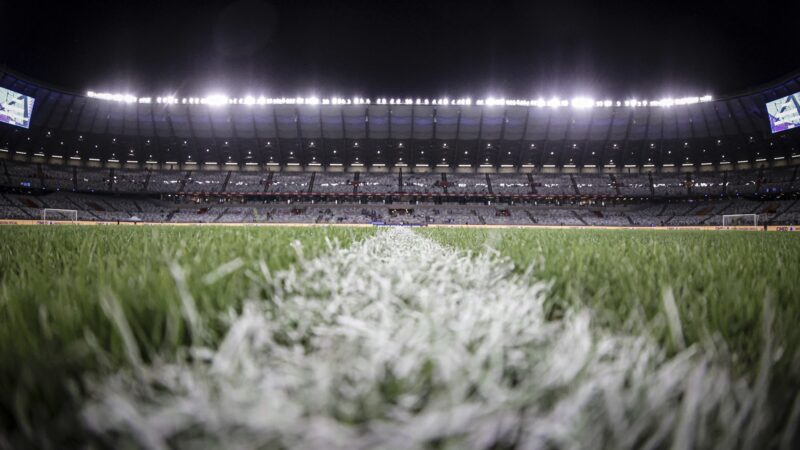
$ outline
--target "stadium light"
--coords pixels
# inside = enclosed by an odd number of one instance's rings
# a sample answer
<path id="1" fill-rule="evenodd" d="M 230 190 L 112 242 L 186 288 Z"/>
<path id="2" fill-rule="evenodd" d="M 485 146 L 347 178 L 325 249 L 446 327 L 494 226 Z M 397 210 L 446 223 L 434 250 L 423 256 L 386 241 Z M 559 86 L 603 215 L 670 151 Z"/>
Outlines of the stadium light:
<path id="1" fill-rule="evenodd" d="M 491 107 L 497 106 L 546 107 L 556 108 L 571 106 L 577 109 L 587 109 L 597 107 L 668 107 L 694 104 L 713 101 L 712 95 L 675 98 L 667 97 L 656 100 L 646 100 L 628 99 L 623 101 L 606 99 L 601 101 L 586 97 L 576 97 L 571 100 L 564 100 L 555 95 L 549 101 L 542 98 L 534 99 L 514 99 L 491 97 L 474 100 L 469 97 L 454 99 L 446 97 L 432 99 L 419 97 L 395 98 L 378 97 L 374 104 L 385 105 L 445 105 L 468 106 L 473 105 Z M 132 94 L 88 91 L 86 97 L 122 103 L 159 104 L 181 104 L 218 106 L 227 104 L 233 105 L 369 105 L 373 103 L 371 99 L 358 96 L 350 98 L 335 97 L 323 98 L 314 96 L 304 97 L 256 97 L 249 95 L 242 97 L 230 97 L 220 94 L 214 94 L 203 97 L 183 97 L 179 99 L 173 95 L 153 97 L 138 97 Z"/>
<path id="2" fill-rule="evenodd" d="M 211 106 L 219 106 L 224 105 L 229 103 L 229 99 L 227 96 L 219 94 L 213 94 L 201 99 L 200 104 L 207 104 Z"/>
<path id="3" fill-rule="evenodd" d="M 101 93 L 97 93 L 93 91 L 87 91 L 87 97 L 91 98 L 95 98 L 103 100 L 119 102 L 126 103 L 135 103 L 139 100 L 137 97 L 131 94 L 123 94 Z"/>
<path id="4" fill-rule="evenodd" d="M 595 102 L 592 98 L 578 97 L 572 100 L 572 106 L 577 109 L 586 109 L 591 108 L 595 106 Z"/>

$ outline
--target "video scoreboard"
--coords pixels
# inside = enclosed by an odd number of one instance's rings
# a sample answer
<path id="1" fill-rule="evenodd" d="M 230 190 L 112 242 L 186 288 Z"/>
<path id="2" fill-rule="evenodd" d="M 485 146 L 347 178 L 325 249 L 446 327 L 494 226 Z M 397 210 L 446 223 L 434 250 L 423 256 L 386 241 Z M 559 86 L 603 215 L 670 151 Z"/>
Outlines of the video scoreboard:
<path id="1" fill-rule="evenodd" d="M 766 105 L 771 127 L 772 133 L 777 133 L 783 131 L 792 129 L 800 126 L 800 92 L 769 102 Z"/>
<path id="2" fill-rule="evenodd" d="M 29 127 L 35 99 L 19 93 L 0 87 L 0 122 L 25 128 Z"/>

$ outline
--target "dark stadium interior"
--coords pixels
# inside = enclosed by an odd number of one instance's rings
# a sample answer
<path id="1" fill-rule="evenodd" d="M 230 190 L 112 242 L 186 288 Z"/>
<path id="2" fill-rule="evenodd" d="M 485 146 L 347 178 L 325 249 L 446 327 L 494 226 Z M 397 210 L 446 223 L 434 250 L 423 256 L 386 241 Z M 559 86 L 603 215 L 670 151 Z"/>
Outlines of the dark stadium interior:
<path id="1" fill-rule="evenodd" d="M 745 91 L 797 69 L 796 53 L 800 45 L 795 22 L 800 6 L 791 1 L 761 8 L 703 0 L 690 2 L 481 0 L 477 1 L 339 1 L 301 0 L 264 2 L 255 0 L 165 1 L 119 1 L 88 0 L 69 2 L 30 0 L 0 2 L 1 17 L 27 17 L 31 20 L 8 20 L 0 30 L 0 64 L 69 90 L 151 93 L 176 90 L 186 96 L 222 88 L 252 91 L 255 95 L 382 96 L 499 96 L 512 97 L 593 94 L 619 98 L 681 96 L 709 92 L 718 96 Z"/>
<path id="2" fill-rule="evenodd" d="M 674 226 L 720 224 L 722 214 L 740 213 L 759 214 L 762 223 L 773 225 L 796 223 L 800 159 L 800 128 L 772 134 L 764 104 L 800 90 L 800 74 L 791 75 L 738 95 L 669 106 L 604 103 L 589 108 L 507 103 L 493 105 L 411 99 L 381 100 L 351 99 L 338 104 L 308 104 L 280 99 L 271 104 L 194 104 L 193 99 L 117 101 L 57 90 L 7 70 L 0 75 L 0 86 L 33 98 L 36 110 L 29 128 L 3 126 L 0 130 L 0 184 L 10 194 L 34 194 L 36 198 L 23 202 L 17 197 L 4 198 L 4 219 L 39 219 L 39 208 L 76 207 L 84 220 L 221 223 L 234 222 L 368 223 L 375 222 L 546 225 Z M 109 196 L 106 206 L 62 197 L 71 192 Z M 143 196 L 157 214 L 145 214 L 134 201 L 112 204 L 118 196 Z M 416 204 L 417 212 L 398 217 L 385 204 Z M 264 204 L 295 202 L 294 214 L 280 215 Z M 451 205 L 444 211 L 425 211 L 426 206 Z M 318 203 L 334 205 L 333 209 L 310 206 Z M 359 207 L 365 204 L 381 204 L 375 209 Z"/>
<path id="3" fill-rule="evenodd" d="M 10 17 L 37 14 L 37 27 L 13 20 L 0 33 L 4 39 L 30 43 L 0 48 L 0 86 L 36 99 L 30 129 L 0 125 L 0 157 L 35 164 L 148 170 L 297 172 L 513 173 L 593 175 L 669 173 L 682 179 L 689 173 L 748 171 L 759 174 L 800 163 L 800 135 L 796 129 L 772 134 L 764 104 L 800 90 L 800 73 L 790 55 L 800 44 L 789 23 L 798 6 L 782 5 L 783 15 L 765 9 L 719 8 L 716 2 L 694 2 L 685 6 L 623 2 L 603 6 L 590 2 L 380 2 L 268 2 L 242 0 L 231 2 L 82 2 L 64 5 L 38 1 L 2 3 L 0 11 Z M 187 104 L 186 97 L 221 92 L 236 97 L 339 97 L 372 101 L 342 105 L 272 104 L 215 106 Z M 428 98 L 553 98 L 614 99 L 609 106 L 591 108 L 428 103 Z M 714 100 L 668 107 L 629 107 L 618 100 L 672 98 L 711 94 Z M 148 103 L 115 102 L 86 97 L 87 90 L 148 96 Z M 163 105 L 158 94 L 185 100 Z"/>
<path id="4" fill-rule="evenodd" d="M 0 450 L 21 449 L 427 449 L 495 450 L 800 449 L 800 2 L 493 0 L 0 0 Z"/>

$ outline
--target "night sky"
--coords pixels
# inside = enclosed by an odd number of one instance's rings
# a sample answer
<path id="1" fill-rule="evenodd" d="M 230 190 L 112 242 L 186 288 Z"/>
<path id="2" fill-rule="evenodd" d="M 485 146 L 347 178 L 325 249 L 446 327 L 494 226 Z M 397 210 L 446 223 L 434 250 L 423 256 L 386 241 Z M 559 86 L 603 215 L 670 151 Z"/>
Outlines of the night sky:
<path id="1" fill-rule="evenodd" d="M 598 98 L 653 98 L 710 93 L 717 96 L 739 92 L 800 69 L 800 2 L 752 2 L 749 7 L 721 1 L 681 5 L 676 2 L 460 1 L 421 2 L 388 0 L 346 2 L 297 0 L 284 2 L 257 0 L 186 2 L 111 0 L 93 2 L 0 0 L 0 64 L 54 86 L 83 93 L 88 89 L 144 95 L 204 95 L 215 92 L 231 95 L 414 96 L 504 96 L 515 98 L 586 95 Z"/>

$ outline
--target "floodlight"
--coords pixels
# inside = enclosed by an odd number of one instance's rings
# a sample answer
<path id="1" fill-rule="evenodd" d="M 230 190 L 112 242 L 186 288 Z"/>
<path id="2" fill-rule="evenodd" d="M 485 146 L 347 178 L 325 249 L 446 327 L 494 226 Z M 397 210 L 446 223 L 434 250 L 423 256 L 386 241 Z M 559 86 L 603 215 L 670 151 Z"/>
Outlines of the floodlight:
<path id="1" fill-rule="evenodd" d="M 595 102 L 592 98 L 578 97 L 572 100 L 572 107 L 579 109 L 584 109 L 591 108 L 595 106 Z"/>

